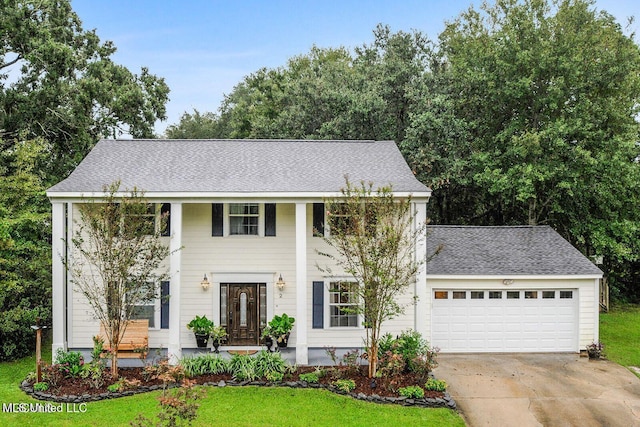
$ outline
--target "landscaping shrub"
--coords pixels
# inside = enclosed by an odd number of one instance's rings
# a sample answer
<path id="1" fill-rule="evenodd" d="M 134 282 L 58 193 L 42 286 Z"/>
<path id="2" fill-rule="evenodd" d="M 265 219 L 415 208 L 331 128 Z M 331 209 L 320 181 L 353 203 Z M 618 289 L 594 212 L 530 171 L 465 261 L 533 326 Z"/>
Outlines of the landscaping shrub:
<path id="1" fill-rule="evenodd" d="M 430 377 L 425 384 L 425 389 L 430 391 L 434 391 L 445 392 L 446 390 L 447 385 L 445 381 L 443 380 L 438 380 L 431 378 Z"/>
<path id="2" fill-rule="evenodd" d="M 437 364 L 436 357 L 440 349 L 434 348 L 430 348 L 427 342 L 418 331 L 408 330 L 402 332 L 397 338 L 393 339 L 390 334 L 385 334 L 382 338 L 379 345 L 379 370 L 382 370 L 382 375 L 397 375 L 402 372 L 414 372 L 425 379 Z"/>
<path id="3" fill-rule="evenodd" d="M 286 370 L 286 362 L 282 358 L 280 353 L 273 353 L 263 350 L 255 358 L 255 372 L 257 377 L 266 377 L 271 376 L 278 379 L 279 375 L 281 380 Z"/>
<path id="4" fill-rule="evenodd" d="M 424 398 L 424 391 L 421 387 L 417 386 L 406 386 L 408 387 L 403 387 L 399 388 L 398 393 L 402 396 L 409 398 Z"/>
<path id="5" fill-rule="evenodd" d="M 356 385 L 354 381 L 350 379 L 340 379 L 333 382 L 333 385 L 339 390 L 347 393 L 355 389 Z"/>
<path id="6" fill-rule="evenodd" d="M 299 375 L 300 380 L 304 381 L 308 383 L 318 383 L 319 381 L 319 376 L 315 373 L 307 373 L 303 374 Z"/>
<path id="7" fill-rule="evenodd" d="M 191 377 L 201 375 L 215 375 L 224 374 L 230 371 L 229 362 L 219 355 L 217 354 L 206 354 L 202 355 L 189 357 L 185 357 L 180 360 L 180 365 L 184 368 L 186 376 Z"/>
<path id="8" fill-rule="evenodd" d="M 65 351 L 59 347 L 56 353 L 55 362 L 59 367 L 60 370 L 65 376 L 74 378 L 79 377 L 83 369 L 84 363 L 84 358 L 80 352 L 69 351 Z"/>
<path id="9" fill-rule="evenodd" d="M 234 354 L 229 363 L 229 369 L 234 379 L 242 381 L 247 380 L 253 381 L 257 379 L 258 377 L 256 370 L 255 359 L 248 355 L 244 355 Z"/>

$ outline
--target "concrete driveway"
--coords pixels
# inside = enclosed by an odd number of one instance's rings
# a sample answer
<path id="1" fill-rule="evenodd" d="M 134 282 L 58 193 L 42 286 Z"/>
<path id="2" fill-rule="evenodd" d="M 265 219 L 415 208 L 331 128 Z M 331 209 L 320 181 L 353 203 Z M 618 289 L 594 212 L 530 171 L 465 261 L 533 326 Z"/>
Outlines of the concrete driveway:
<path id="1" fill-rule="evenodd" d="M 448 390 L 469 426 L 516 426 L 520 427 L 535 426 L 640 426 L 640 379 L 624 367 L 608 361 L 591 361 L 576 354 L 439 354 L 439 365 L 434 371 L 435 376 L 448 382 Z"/>

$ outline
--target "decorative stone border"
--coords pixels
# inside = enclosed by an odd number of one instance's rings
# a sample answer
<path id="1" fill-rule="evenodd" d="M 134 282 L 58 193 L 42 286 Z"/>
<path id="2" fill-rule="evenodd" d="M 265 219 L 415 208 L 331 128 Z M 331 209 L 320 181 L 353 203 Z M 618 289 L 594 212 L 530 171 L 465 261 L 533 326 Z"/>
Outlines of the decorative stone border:
<path id="1" fill-rule="evenodd" d="M 334 385 L 315 384 L 302 381 L 278 382 L 257 381 L 227 382 L 222 380 L 218 382 L 208 382 L 201 385 L 206 386 L 220 387 L 233 386 L 255 386 L 272 387 L 281 386 L 293 388 L 309 388 L 326 389 L 337 394 L 346 395 L 359 400 L 382 404 L 398 404 L 404 406 L 415 406 L 429 408 L 443 408 L 456 409 L 456 403 L 447 391 L 442 398 L 427 398 L 415 399 L 402 396 L 398 397 L 383 397 L 376 394 L 368 395 L 361 393 L 347 393 L 337 389 Z M 163 389 L 163 385 L 141 386 L 134 390 L 129 390 L 121 392 L 109 392 L 98 394 L 69 395 L 57 396 L 47 392 L 35 391 L 30 383 L 26 380 L 21 383 L 20 388 L 27 394 L 36 399 L 64 403 L 82 403 L 122 397 Z M 176 387 L 176 383 L 167 387 L 170 388 Z"/>

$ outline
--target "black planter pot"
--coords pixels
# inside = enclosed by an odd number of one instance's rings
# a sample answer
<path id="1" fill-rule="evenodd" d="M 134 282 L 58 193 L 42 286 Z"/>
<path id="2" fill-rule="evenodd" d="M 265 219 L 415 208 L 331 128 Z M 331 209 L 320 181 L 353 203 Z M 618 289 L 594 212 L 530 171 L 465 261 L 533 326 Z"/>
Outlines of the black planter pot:
<path id="1" fill-rule="evenodd" d="M 194 334 L 195 336 L 198 348 L 206 348 L 209 340 L 209 336 L 207 335 Z"/>
<path id="2" fill-rule="evenodd" d="M 213 343 L 214 353 L 219 353 L 219 351 L 218 349 L 220 345 L 220 341 L 218 340 L 214 340 Z"/>
<path id="3" fill-rule="evenodd" d="M 280 348 L 286 348 L 288 344 L 288 340 L 290 335 L 290 333 L 284 334 L 277 338 L 277 346 Z"/>
<path id="4" fill-rule="evenodd" d="M 271 336 L 267 336 L 264 338 L 265 344 L 266 347 L 268 352 L 273 352 L 272 348 L 273 344 L 273 339 Z"/>

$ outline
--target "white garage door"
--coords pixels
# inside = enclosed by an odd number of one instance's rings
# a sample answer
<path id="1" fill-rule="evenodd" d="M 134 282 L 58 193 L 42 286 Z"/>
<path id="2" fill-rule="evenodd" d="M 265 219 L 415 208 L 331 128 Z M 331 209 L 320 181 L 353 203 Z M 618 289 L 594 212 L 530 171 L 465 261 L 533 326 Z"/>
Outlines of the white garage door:
<path id="1" fill-rule="evenodd" d="M 449 290 L 434 290 L 432 310 L 432 345 L 439 347 L 443 352 L 538 352 L 577 351 L 578 323 L 578 293 L 577 289 L 549 290 Z"/>

